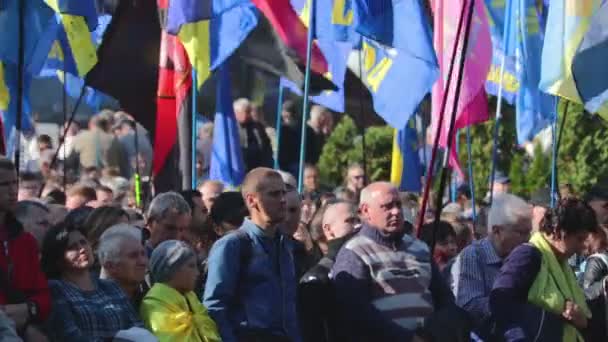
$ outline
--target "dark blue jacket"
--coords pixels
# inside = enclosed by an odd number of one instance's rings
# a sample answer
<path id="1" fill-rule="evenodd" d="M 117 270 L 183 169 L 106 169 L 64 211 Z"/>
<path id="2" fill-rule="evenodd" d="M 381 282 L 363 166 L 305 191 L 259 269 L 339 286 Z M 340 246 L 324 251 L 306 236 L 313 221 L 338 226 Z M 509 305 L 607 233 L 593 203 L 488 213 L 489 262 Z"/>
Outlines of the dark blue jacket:
<path id="1" fill-rule="evenodd" d="M 227 342 L 237 341 L 239 336 L 251 331 L 262 331 L 289 338 L 293 342 L 301 341 L 296 310 L 296 291 L 297 281 L 293 253 L 293 246 L 288 238 L 278 233 L 273 237 L 266 236 L 263 230 L 247 219 L 240 228 L 217 241 L 212 247 L 208 260 L 208 276 L 205 288 L 203 303 L 218 326 L 222 341 Z"/>

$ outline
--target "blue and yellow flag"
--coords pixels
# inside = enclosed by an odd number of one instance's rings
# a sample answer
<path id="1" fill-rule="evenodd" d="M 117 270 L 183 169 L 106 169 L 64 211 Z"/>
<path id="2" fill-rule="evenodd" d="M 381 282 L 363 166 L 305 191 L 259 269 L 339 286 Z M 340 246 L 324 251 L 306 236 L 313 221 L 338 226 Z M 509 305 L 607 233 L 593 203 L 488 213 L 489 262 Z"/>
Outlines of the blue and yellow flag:
<path id="1" fill-rule="evenodd" d="M 602 0 L 551 0 L 549 8 L 545 40 L 542 52 L 542 58 L 541 79 L 539 85 L 540 89 L 547 93 L 563 97 L 571 101 L 583 103 L 575 85 L 571 67 L 575 54 L 589 27 L 592 15 L 598 11 Z"/>
<path id="2" fill-rule="evenodd" d="M 541 92 L 538 86 L 541 75 L 541 57 L 543 45 L 543 28 L 541 24 L 541 14 L 535 0 L 508 0 L 505 22 L 505 36 L 511 37 L 510 41 L 505 44 L 505 50 L 509 56 L 515 56 L 518 61 L 517 76 L 519 87 L 516 100 L 516 126 L 518 143 L 522 144 L 533 139 L 540 131 L 548 126 L 554 120 L 556 104 L 556 99 L 552 96 Z"/>
<path id="3" fill-rule="evenodd" d="M 12 156 L 15 151 L 18 136 L 16 132 L 17 107 L 19 98 L 18 93 L 18 70 L 17 66 L 11 63 L 4 63 L 4 78 L 8 93 L 9 102 L 6 110 L 0 110 L 3 127 L 3 135 L 7 156 Z M 24 73 L 23 78 L 23 86 L 22 109 L 21 132 L 32 132 L 34 129 L 30 114 L 31 110 L 29 98 L 29 93 L 31 81 L 31 77 L 28 73 Z"/>
<path id="4" fill-rule="evenodd" d="M 362 64 L 361 79 L 372 94 L 374 109 L 391 127 L 405 127 L 411 116 L 416 110 L 423 99 L 430 91 L 439 74 L 437 65 L 434 60 L 425 60 L 396 49 L 388 48 L 364 37 L 361 52 Z"/>
<path id="5" fill-rule="evenodd" d="M 604 109 L 608 96 L 608 68 L 605 67 L 608 60 L 608 2 L 605 2 L 593 16 L 588 31 L 579 47 L 577 52 L 573 60 L 572 69 L 573 76 L 576 83 L 576 86 L 587 111 L 593 113 L 599 112 L 605 119 L 608 119 L 607 113 Z"/>
<path id="6" fill-rule="evenodd" d="M 356 32 L 354 24 L 357 20 L 352 0 L 316 0 L 316 7 L 314 25 L 314 37 L 321 40 L 340 42 L 349 42 L 354 45 L 358 45 L 360 41 L 360 34 Z M 310 8 L 311 0 L 290 0 L 291 4 L 305 24 L 308 25 L 308 21 Z"/>
<path id="7" fill-rule="evenodd" d="M 415 117 L 412 117 L 404 129 L 399 130 L 395 129 L 394 134 L 391 171 L 391 182 L 399 187 L 399 191 L 405 191 L 420 192 L 421 188 L 422 167 L 418 153 L 418 141 L 415 123 Z"/>
<path id="8" fill-rule="evenodd" d="M 502 85 L 502 95 L 504 100 L 510 104 L 514 104 L 517 93 L 519 89 L 519 81 L 517 75 L 517 61 L 519 57 L 514 55 L 504 56 L 503 29 L 505 21 L 506 7 L 507 1 L 485 0 L 488 16 L 488 20 L 492 41 L 492 48 L 493 52 L 492 59 L 492 63 L 485 87 L 488 94 L 498 96 L 500 85 L 500 72 L 503 56 L 505 57 L 505 64 Z"/>
<path id="9" fill-rule="evenodd" d="M 226 9 L 209 18 L 214 12 L 209 12 L 209 0 L 196 0 L 192 1 L 186 0 L 172 0 L 170 4 L 168 14 L 166 31 L 170 34 L 177 35 L 184 46 L 193 67 L 197 72 L 198 88 L 208 79 L 212 71 L 217 68 L 238 48 L 258 22 L 258 13 L 254 5 L 249 2 L 232 6 L 226 6 Z"/>
<path id="10" fill-rule="evenodd" d="M 212 153 L 210 164 L 210 179 L 220 181 L 227 186 L 234 188 L 238 187 L 244 178 L 246 172 L 241 149 L 240 142 L 239 127 L 233 111 L 233 101 L 230 89 L 231 86 L 228 67 L 226 66 L 220 66 L 218 70 L 216 100 L 216 110 L 215 114 Z"/>
<path id="11" fill-rule="evenodd" d="M 10 97 L 8 87 L 5 80 L 4 71 L 4 64 L 1 60 L 0 63 L 0 111 L 6 111 L 8 108 L 10 100 Z"/>

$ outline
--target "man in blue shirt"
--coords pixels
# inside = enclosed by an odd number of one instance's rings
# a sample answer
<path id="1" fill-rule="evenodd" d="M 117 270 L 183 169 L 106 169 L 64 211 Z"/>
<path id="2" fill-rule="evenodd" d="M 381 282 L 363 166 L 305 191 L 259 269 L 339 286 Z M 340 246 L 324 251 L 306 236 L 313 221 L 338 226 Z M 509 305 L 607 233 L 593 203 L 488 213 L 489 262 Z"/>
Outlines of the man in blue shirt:
<path id="1" fill-rule="evenodd" d="M 452 289 L 456 298 L 456 303 L 470 314 L 474 322 L 477 334 L 486 340 L 490 333 L 492 323 L 489 305 L 489 295 L 504 260 L 515 247 L 528 240 L 532 229 L 531 217 L 532 213 L 532 207 L 519 197 L 509 194 L 499 194 L 494 199 L 488 214 L 488 237 L 478 241 L 466 247 L 458 256 L 451 270 L 453 282 Z"/>
<path id="2" fill-rule="evenodd" d="M 208 261 L 208 278 L 206 283 L 203 302 L 218 326 L 223 342 L 244 341 L 301 341 L 296 312 L 296 287 L 297 283 L 293 253 L 293 246 L 291 240 L 279 232 L 278 225 L 284 221 L 286 214 L 285 186 L 280 175 L 271 168 L 256 168 L 247 174 L 242 186 L 242 193 L 250 215 L 239 229 L 217 241 L 211 249 Z"/>

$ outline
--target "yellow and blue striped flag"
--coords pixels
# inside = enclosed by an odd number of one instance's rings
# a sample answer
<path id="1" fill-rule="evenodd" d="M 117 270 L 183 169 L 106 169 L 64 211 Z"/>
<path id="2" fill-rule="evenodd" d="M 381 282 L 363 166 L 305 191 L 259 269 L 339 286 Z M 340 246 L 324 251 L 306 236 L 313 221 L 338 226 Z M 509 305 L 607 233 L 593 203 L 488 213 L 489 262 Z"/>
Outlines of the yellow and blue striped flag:
<path id="1" fill-rule="evenodd" d="M 5 80 L 4 73 L 4 64 L 1 60 L 0 63 L 0 111 L 6 111 L 8 108 L 10 100 L 10 97 L 8 87 Z"/>
<path id="2" fill-rule="evenodd" d="M 391 171 L 391 182 L 399 187 L 400 191 L 405 191 L 420 192 L 421 188 L 422 167 L 418 152 L 418 144 L 417 133 L 415 125 L 415 115 L 410 120 L 404 129 L 399 130 L 395 129 L 394 134 Z"/>
<path id="3" fill-rule="evenodd" d="M 551 0 L 547 20 L 547 26 L 542 54 L 540 89 L 547 93 L 559 96 L 578 103 L 583 103 L 575 85 L 571 67 L 575 54 L 589 27 L 593 15 L 598 9 L 603 0 Z"/>

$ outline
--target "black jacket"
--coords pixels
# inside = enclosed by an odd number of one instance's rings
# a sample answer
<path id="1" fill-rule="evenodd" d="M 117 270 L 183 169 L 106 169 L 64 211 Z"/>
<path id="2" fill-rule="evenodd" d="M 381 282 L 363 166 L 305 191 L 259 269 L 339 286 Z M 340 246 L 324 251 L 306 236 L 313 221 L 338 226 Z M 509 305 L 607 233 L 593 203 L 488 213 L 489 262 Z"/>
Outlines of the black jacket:
<path id="1" fill-rule="evenodd" d="M 603 254 L 603 257 L 599 255 L 594 255 L 588 258 L 583 277 L 583 286 L 588 305 L 592 313 L 592 317 L 585 332 L 585 337 L 587 341 L 607 341 L 608 337 L 607 312 L 608 308 L 605 296 L 604 282 L 608 276 L 608 255 Z"/>

